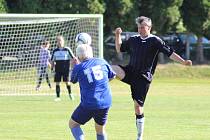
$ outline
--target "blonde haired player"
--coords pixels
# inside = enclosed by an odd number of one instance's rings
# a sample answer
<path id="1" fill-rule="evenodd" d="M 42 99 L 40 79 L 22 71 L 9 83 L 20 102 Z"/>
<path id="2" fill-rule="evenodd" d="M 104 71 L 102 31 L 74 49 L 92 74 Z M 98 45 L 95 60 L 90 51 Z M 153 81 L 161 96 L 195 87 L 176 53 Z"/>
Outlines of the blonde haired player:
<path id="1" fill-rule="evenodd" d="M 68 91 L 69 97 L 72 100 L 74 100 L 74 97 L 72 93 L 71 92 L 71 86 L 69 81 L 70 63 L 70 62 L 74 57 L 70 49 L 71 48 L 65 47 L 65 44 L 64 37 L 60 35 L 56 37 L 57 43 L 57 48 L 54 49 L 52 55 L 51 59 L 52 67 L 53 68 L 55 68 L 55 73 L 54 82 L 56 82 L 56 97 L 55 101 L 60 101 L 60 83 L 63 78 L 63 82 L 67 83 L 66 84 L 66 87 Z"/>
<path id="2" fill-rule="evenodd" d="M 80 44 L 76 49 L 76 56 L 78 57 L 79 61 L 75 59 L 76 63 L 72 71 L 71 78 L 71 83 L 75 83 L 79 82 L 80 87 L 81 101 L 78 107 L 74 111 L 69 122 L 69 126 L 73 135 L 76 140 L 84 140 L 84 135 L 80 125 L 84 125 L 87 122 L 92 118 L 94 119 L 95 123 L 96 136 L 97 140 L 108 140 L 105 131 L 105 126 L 107 119 L 108 112 L 112 102 L 111 92 L 109 86 L 109 81 L 115 77 L 115 73 L 112 69 L 110 65 L 103 59 L 93 57 L 92 47 L 87 44 Z"/>

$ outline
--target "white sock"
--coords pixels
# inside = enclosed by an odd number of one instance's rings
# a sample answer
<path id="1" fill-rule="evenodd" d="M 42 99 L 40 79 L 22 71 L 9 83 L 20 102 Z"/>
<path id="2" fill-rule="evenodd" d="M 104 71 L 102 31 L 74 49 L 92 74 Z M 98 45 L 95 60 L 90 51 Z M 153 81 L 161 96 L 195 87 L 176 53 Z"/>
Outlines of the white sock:
<path id="1" fill-rule="evenodd" d="M 143 136 L 144 122 L 144 116 L 143 118 L 137 119 L 136 120 L 137 134 L 137 140 L 143 140 Z"/>

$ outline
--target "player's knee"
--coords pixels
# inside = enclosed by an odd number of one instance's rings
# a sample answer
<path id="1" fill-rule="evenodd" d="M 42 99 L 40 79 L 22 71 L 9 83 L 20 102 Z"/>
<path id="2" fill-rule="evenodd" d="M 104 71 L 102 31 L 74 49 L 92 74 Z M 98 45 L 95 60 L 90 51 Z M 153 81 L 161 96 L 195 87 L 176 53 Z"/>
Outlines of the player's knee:
<path id="1" fill-rule="evenodd" d="M 60 82 L 56 82 L 56 86 L 59 86 L 60 84 Z"/>
<path id="2" fill-rule="evenodd" d="M 103 134 L 105 134 L 105 125 L 98 125 L 96 122 L 95 127 L 96 133 L 100 135 Z"/>
<path id="3" fill-rule="evenodd" d="M 69 121 L 69 128 L 71 129 L 78 126 L 80 125 L 73 120 L 71 118 Z"/>
<path id="4" fill-rule="evenodd" d="M 115 71 L 117 78 L 121 80 L 125 77 L 125 73 L 122 68 L 121 68 L 117 65 L 112 65 L 112 69 Z"/>
<path id="5" fill-rule="evenodd" d="M 143 112 L 143 107 L 141 106 L 137 103 L 134 104 L 135 112 L 137 115 L 141 115 L 145 112 Z"/>

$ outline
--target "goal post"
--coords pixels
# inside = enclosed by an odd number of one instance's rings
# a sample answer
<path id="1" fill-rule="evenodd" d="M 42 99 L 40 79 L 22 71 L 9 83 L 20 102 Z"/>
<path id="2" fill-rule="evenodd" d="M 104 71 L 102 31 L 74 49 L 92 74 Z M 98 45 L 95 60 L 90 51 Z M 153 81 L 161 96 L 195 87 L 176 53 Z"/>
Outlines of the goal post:
<path id="1" fill-rule="evenodd" d="M 35 89 L 37 81 L 37 67 L 39 62 L 38 59 L 41 46 L 44 40 L 48 39 L 51 45 L 49 50 L 52 51 L 56 46 L 56 36 L 60 35 L 64 36 L 65 40 L 65 45 L 70 48 L 75 52 L 76 48 L 75 39 L 76 35 L 81 32 L 85 32 L 91 35 L 92 39 L 92 45 L 93 49 L 94 57 L 98 57 L 103 58 L 103 15 L 99 14 L 0 14 L 0 95 L 7 95 L 18 94 L 22 95 L 27 94 L 34 94 L 38 92 Z M 49 90 L 45 79 L 43 76 L 40 93 L 46 93 L 50 94 L 56 92 L 53 90 Z M 51 74 L 50 80 L 53 84 L 53 76 Z"/>

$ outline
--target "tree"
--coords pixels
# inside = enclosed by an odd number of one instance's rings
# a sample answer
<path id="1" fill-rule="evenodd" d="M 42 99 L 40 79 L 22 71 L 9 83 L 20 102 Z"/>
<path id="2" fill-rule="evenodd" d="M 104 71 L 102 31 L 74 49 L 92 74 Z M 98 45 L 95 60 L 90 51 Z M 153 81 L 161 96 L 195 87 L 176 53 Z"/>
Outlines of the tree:
<path id="1" fill-rule="evenodd" d="M 37 0 L 32 0 L 34 1 L 28 0 L 6 0 L 8 8 L 9 8 L 9 13 L 37 13 L 38 10 L 41 9 L 41 1 Z"/>
<path id="2" fill-rule="evenodd" d="M 105 4 L 105 10 L 106 8 L 104 15 L 104 21 L 105 23 L 104 32 L 107 34 L 111 33 L 116 27 L 120 27 L 125 31 L 135 31 L 137 30 L 133 30 L 135 25 L 135 18 L 137 14 L 137 13 L 132 11 L 133 5 L 131 0 L 104 0 Z"/>
<path id="3" fill-rule="evenodd" d="M 6 13 L 8 9 L 7 10 L 7 6 L 5 0 L 0 0 L 0 13 Z"/>
<path id="4" fill-rule="evenodd" d="M 142 15 L 147 16 L 151 18 L 153 22 L 153 29 L 158 33 L 165 33 L 171 31 L 175 32 L 178 31 L 183 31 L 184 29 L 182 26 L 181 21 L 182 23 L 181 16 L 179 10 L 180 5 L 181 7 L 182 1 L 183 0 L 164 0 L 160 1 L 148 0 L 133 0 L 134 2 L 134 9 L 139 12 L 139 15 Z"/>
<path id="5" fill-rule="evenodd" d="M 209 19 L 210 4 L 209 0 L 184 0 L 182 5 L 180 8 L 180 9 L 183 19 L 184 24 L 189 31 L 194 33 L 198 36 L 198 40 L 196 50 L 196 61 L 199 63 L 203 63 L 204 61 L 203 49 L 202 42 L 202 38 L 201 38 L 205 33 L 205 31 L 210 27 L 205 27 L 205 24 L 208 23 L 209 23 L 210 17 Z M 209 26 L 208 24 L 206 25 Z"/>
<path id="6" fill-rule="evenodd" d="M 60 14 L 58 13 L 67 14 L 89 14 L 89 13 L 93 14 L 97 13 L 99 14 L 104 12 L 104 5 L 103 1 L 99 0 L 85 0 L 81 1 L 71 0 L 33 0 L 34 1 L 28 0 L 6 0 L 7 2 L 7 4 L 10 10 L 8 11 L 11 13 L 51 13 L 51 14 L 55 13 Z"/>

